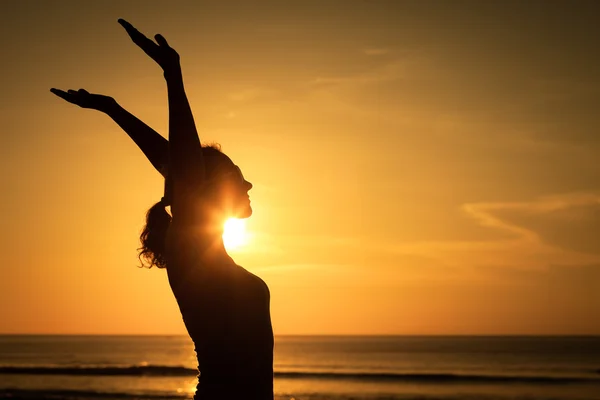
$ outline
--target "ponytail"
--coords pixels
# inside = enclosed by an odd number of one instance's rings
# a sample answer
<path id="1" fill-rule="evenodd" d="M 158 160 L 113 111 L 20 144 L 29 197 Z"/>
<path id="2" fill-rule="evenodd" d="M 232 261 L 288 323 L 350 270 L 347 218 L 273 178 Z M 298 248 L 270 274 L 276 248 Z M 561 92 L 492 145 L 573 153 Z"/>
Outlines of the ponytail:
<path id="1" fill-rule="evenodd" d="M 155 266 L 159 268 L 165 268 L 166 264 L 165 249 L 166 235 L 171 221 L 171 217 L 165 208 L 165 201 L 161 200 L 150 208 L 146 215 L 146 224 L 140 236 L 141 247 L 137 249 L 139 252 L 138 256 L 141 263 L 141 267 L 151 268 Z"/>

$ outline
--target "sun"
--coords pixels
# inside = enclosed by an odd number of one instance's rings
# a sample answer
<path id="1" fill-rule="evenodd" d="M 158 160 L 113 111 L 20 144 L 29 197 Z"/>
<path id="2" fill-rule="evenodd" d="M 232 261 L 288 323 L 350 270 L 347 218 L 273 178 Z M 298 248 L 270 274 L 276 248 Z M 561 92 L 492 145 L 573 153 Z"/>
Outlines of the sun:
<path id="1" fill-rule="evenodd" d="M 246 232 L 245 220 L 233 218 L 229 218 L 224 225 L 224 232 L 222 237 L 227 250 L 231 250 L 236 249 L 245 245 L 248 241 L 248 236 Z"/>

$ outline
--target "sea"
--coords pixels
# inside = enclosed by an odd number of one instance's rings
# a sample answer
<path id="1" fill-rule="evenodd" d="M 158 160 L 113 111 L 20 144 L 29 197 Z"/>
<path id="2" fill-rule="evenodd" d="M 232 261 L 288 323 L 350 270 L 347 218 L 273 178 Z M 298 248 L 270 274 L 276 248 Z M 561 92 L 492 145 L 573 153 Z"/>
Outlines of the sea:
<path id="1" fill-rule="evenodd" d="M 276 400 L 378 400 L 407 399 L 416 400 L 506 400 L 511 399 L 600 400 L 600 337 L 468 336 L 276 336 L 274 359 L 274 387 Z M 129 400 L 192 399 L 197 377 L 195 354 L 191 340 L 185 336 L 49 336 L 3 335 L 0 339 L 0 399 L 104 400 L 109 399 Z"/>

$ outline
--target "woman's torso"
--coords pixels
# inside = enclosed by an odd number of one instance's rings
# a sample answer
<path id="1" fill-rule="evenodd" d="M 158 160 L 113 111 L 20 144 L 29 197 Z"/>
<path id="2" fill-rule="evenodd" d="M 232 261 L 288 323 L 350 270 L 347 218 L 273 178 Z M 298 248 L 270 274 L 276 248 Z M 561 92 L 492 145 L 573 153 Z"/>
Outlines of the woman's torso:
<path id="1" fill-rule="evenodd" d="M 169 257 L 167 268 L 170 284 L 179 306 L 186 327 L 195 345 L 200 373 L 196 399 L 204 399 L 238 397 L 259 399 L 273 399 L 273 335 L 270 314 L 270 295 L 267 285 L 258 277 L 238 266 L 227 256 L 223 257 L 209 265 L 202 264 L 195 250 L 194 237 L 171 231 L 169 239 Z"/>

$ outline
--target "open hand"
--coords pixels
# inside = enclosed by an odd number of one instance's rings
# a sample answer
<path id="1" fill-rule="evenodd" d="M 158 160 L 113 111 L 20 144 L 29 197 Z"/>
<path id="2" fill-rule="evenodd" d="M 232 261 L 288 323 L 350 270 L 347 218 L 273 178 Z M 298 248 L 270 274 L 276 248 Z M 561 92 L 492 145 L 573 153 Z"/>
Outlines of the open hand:
<path id="1" fill-rule="evenodd" d="M 168 44 L 164 37 L 159 34 L 155 35 L 156 43 L 140 32 L 128 22 L 123 19 L 119 19 L 118 21 L 125 29 L 134 43 L 139 47 L 150 57 L 159 64 L 165 73 L 180 69 L 180 62 L 179 54 L 172 48 Z"/>
<path id="2" fill-rule="evenodd" d="M 83 108 L 93 109 L 102 111 L 106 111 L 118 103 L 111 97 L 98 94 L 92 94 L 83 89 L 79 89 L 78 91 L 72 90 L 64 91 L 53 87 L 50 91 L 54 94 L 70 103 L 75 104 Z"/>

